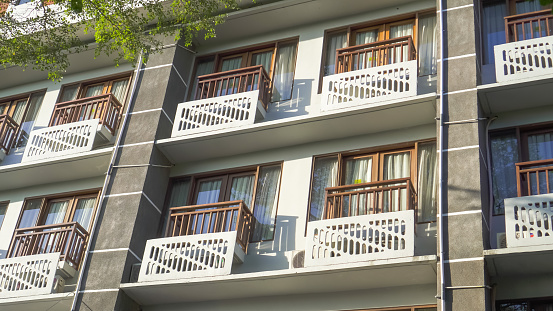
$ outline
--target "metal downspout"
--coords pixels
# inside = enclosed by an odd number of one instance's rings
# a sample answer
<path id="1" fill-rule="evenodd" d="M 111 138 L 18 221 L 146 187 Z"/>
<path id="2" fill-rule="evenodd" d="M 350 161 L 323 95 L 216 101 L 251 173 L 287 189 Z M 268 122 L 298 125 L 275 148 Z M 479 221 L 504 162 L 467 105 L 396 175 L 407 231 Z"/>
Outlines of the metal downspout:
<path id="1" fill-rule="evenodd" d="M 438 177 L 439 181 L 438 198 L 438 216 L 439 214 L 438 225 L 439 253 L 440 287 L 440 292 L 439 296 L 440 300 L 440 310 L 445 311 L 445 298 L 444 267 L 444 255 L 443 212 L 444 214 L 443 197 L 444 184 L 443 175 L 443 168 L 444 160 L 443 162 L 444 141 L 443 137 L 444 129 L 444 98 L 443 100 L 444 93 L 443 89 L 444 83 L 444 36 L 443 3 L 444 0 L 438 0 L 439 6 L 440 43 L 440 49 L 439 84 L 439 92 L 438 90 L 440 115 L 439 120 L 440 124 L 439 129 L 439 150 Z"/>
<path id="2" fill-rule="evenodd" d="M 95 215 L 92 228 L 90 233 L 87 247 L 81 266 L 73 300 L 71 310 L 75 311 L 76 306 L 79 295 L 86 264 L 89 256 L 92 239 L 94 235 L 98 221 L 99 216 L 105 196 L 107 188 L 111 178 L 111 174 L 121 141 L 123 132 L 127 124 L 128 117 L 130 110 L 130 108 L 135 96 L 139 73 L 142 67 L 142 53 L 141 51 L 137 63 L 131 93 L 124 116 L 122 124 L 114 147 L 104 182 L 101 192 L 98 204 L 98 209 Z"/>

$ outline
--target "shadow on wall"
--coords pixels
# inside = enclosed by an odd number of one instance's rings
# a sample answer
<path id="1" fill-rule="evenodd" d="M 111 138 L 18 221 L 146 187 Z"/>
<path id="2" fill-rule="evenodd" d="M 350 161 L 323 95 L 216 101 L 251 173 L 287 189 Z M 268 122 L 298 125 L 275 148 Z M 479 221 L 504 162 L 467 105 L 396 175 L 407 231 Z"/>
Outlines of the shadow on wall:
<path id="1" fill-rule="evenodd" d="M 273 120 L 304 115 L 308 114 L 306 107 L 311 104 L 311 96 L 313 79 L 300 79 L 294 81 L 294 84 L 292 92 L 292 98 L 289 100 L 271 103 L 265 120 Z"/>

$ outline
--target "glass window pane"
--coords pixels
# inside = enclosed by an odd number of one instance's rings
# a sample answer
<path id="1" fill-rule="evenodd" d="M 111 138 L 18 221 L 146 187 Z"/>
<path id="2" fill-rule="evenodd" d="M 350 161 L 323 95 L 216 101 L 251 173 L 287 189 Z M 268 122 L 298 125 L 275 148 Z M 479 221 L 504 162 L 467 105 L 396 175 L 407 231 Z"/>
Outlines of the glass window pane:
<path id="1" fill-rule="evenodd" d="M 320 157 L 315 159 L 313 170 L 313 173 L 310 197 L 309 216 L 309 221 L 321 220 L 323 217 L 325 202 L 324 203 L 325 193 L 325 188 L 329 187 L 333 187 L 337 185 L 338 165 L 338 156 L 333 156 L 331 157 Z"/>
<path id="2" fill-rule="evenodd" d="M 507 7 L 505 1 L 490 1 L 483 4 L 483 15 L 482 19 L 483 29 L 483 48 L 484 64 L 494 64 L 494 46 L 497 45 L 506 43 L 505 34 L 505 24 L 504 17 L 507 16 Z"/>
<path id="3" fill-rule="evenodd" d="M 77 95 L 77 91 L 79 86 L 77 83 L 76 85 L 72 85 L 64 87 L 59 102 L 65 102 L 75 100 Z"/>
<path id="4" fill-rule="evenodd" d="M 209 74 L 213 73 L 214 67 L 214 61 L 213 59 L 209 59 L 207 60 L 203 60 L 198 62 L 196 70 L 196 75 L 193 80 L 193 89 L 192 87 L 193 92 L 196 92 L 198 85 L 198 77 Z M 199 98 L 199 94 L 192 93 L 193 98 Z"/>
<path id="5" fill-rule="evenodd" d="M 95 85 L 87 87 L 86 92 L 84 98 L 95 96 L 103 94 L 104 86 L 103 82 L 102 84 Z"/>
<path id="6" fill-rule="evenodd" d="M 504 198 L 517 197 L 517 180 L 515 163 L 519 162 L 518 151 L 518 142 L 514 132 L 509 133 L 494 134 L 490 138 L 490 143 L 492 162 L 494 214 L 504 214 Z"/>
<path id="7" fill-rule="evenodd" d="M 273 239 L 275 226 L 275 222 L 280 181 L 281 165 L 276 165 L 274 166 L 262 167 L 259 172 L 256 191 L 255 204 L 253 209 L 254 223 L 254 229 L 252 233 L 252 240 L 255 241 L 268 240 Z"/>
<path id="8" fill-rule="evenodd" d="M 83 199 L 79 199 L 76 206 L 72 221 L 77 222 L 86 230 L 88 231 L 91 222 L 95 204 L 96 202 L 96 198 L 85 198 Z"/>
<path id="9" fill-rule="evenodd" d="M 15 107 L 11 115 L 15 122 L 19 124 L 21 124 L 21 123 L 23 119 L 26 107 L 27 101 L 27 99 L 23 99 L 16 102 Z"/>
<path id="10" fill-rule="evenodd" d="M 252 55 L 252 66 L 261 65 L 262 65 L 265 70 L 269 75 L 270 73 L 272 68 L 271 67 L 272 63 L 273 51 L 271 50 L 272 51 L 267 51 L 259 53 L 256 53 Z"/>
<path id="11" fill-rule="evenodd" d="M 527 303 L 501 303 L 499 306 L 499 310 L 497 311 L 528 311 L 528 308 Z"/>
<path id="12" fill-rule="evenodd" d="M 388 180 L 410 177 L 410 166 L 411 162 L 410 156 L 410 152 L 403 152 L 399 153 L 389 154 L 384 156 L 383 179 Z"/>
<path id="13" fill-rule="evenodd" d="M 252 200 L 255 181 L 255 175 L 253 174 L 247 176 L 233 177 L 231 187 L 229 201 L 242 200 L 247 206 L 251 211 L 251 204 Z"/>
<path id="14" fill-rule="evenodd" d="M 240 56 L 238 57 L 232 58 L 223 60 L 221 67 L 221 71 L 227 71 L 231 70 L 238 69 L 241 67 L 242 60 L 242 56 Z"/>
<path id="15" fill-rule="evenodd" d="M 208 181 L 200 182 L 198 192 L 196 203 L 197 205 L 204 204 L 215 203 L 219 201 L 222 180 L 214 180 L 212 181 Z"/>
<path id="16" fill-rule="evenodd" d="M 48 209 L 44 223 L 44 225 L 47 225 L 63 223 L 66 215 L 69 204 L 69 200 L 65 200 L 67 201 L 63 201 L 50 203 Z"/>
<path id="17" fill-rule="evenodd" d="M 37 114 L 40 109 L 44 97 L 44 93 L 40 93 L 36 94 L 33 94 L 29 102 L 29 106 L 23 122 L 20 127 L 19 137 L 17 139 L 17 147 L 24 147 L 26 144 L 36 119 Z"/>
<path id="18" fill-rule="evenodd" d="M 37 218 L 39 214 L 42 201 L 42 199 L 35 199 L 33 200 L 28 200 L 25 205 L 18 228 L 24 228 L 31 227 L 35 226 Z"/>
<path id="19" fill-rule="evenodd" d="M 437 177 L 437 161 L 436 142 L 431 142 L 433 143 L 420 144 L 418 148 L 418 153 L 417 157 L 418 161 L 418 183 L 417 187 L 418 201 L 418 221 L 424 222 L 425 221 L 432 221 L 436 220 L 437 204 L 437 190 L 438 186 Z"/>
<path id="20" fill-rule="evenodd" d="M 177 207 L 186 206 L 188 203 L 188 199 L 190 188 L 191 183 L 189 179 L 182 180 L 176 181 L 172 184 L 170 198 L 169 203 L 169 207 Z"/>
<path id="21" fill-rule="evenodd" d="M 432 75 L 437 73 L 437 54 L 438 32 L 437 28 L 436 15 L 432 14 L 433 15 L 427 15 L 419 18 L 418 29 L 418 45 L 419 75 Z"/>
<path id="22" fill-rule="evenodd" d="M 295 42 L 286 44 L 279 45 L 276 57 L 275 71 L 273 78 L 273 87 L 272 102 L 277 101 L 288 100 L 291 98 L 293 83 L 295 69 L 297 44 Z"/>
<path id="23" fill-rule="evenodd" d="M 124 99 L 129 79 L 124 79 L 126 80 L 121 80 L 113 82 L 110 92 L 114 95 L 121 104 L 123 104 L 122 102 Z"/>
<path id="24" fill-rule="evenodd" d="M 346 32 L 331 34 L 327 36 L 326 41 L 325 60 L 324 69 L 324 76 L 331 75 L 335 73 L 336 58 L 336 50 L 347 46 L 346 37 Z"/>
<path id="25" fill-rule="evenodd" d="M 344 180 L 344 185 L 361 184 L 373 181 L 372 176 L 373 157 L 363 157 L 365 158 L 350 159 L 345 161 L 344 169 L 345 173 Z M 358 195 L 348 196 L 344 196 L 342 200 L 342 217 L 364 215 L 368 213 L 368 206 L 373 198 L 371 194 L 363 193 L 359 193 Z M 350 191 L 357 191 L 367 189 L 367 187 L 361 187 L 349 190 Z"/>
<path id="26" fill-rule="evenodd" d="M 5 217 L 7 211 L 8 203 L 0 203 L 0 228 L 1 228 L 3 221 Z"/>

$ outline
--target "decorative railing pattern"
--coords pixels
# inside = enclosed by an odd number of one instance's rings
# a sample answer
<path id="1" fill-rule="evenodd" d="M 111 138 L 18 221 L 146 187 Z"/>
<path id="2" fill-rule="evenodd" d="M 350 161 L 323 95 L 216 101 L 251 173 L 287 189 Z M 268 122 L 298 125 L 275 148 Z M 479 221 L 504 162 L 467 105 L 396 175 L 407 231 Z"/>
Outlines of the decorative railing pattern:
<path id="1" fill-rule="evenodd" d="M 107 94 L 99 95 L 56 104 L 54 110 L 49 126 L 54 126 L 61 125 L 88 120 L 98 119 L 100 124 L 104 126 L 114 135 L 115 131 L 118 127 L 121 117 L 122 106 L 113 94 L 109 93 Z"/>
<path id="2" fill-rule="evenodd" d="M 241 93 L 257 90 L 259 91 L 258 98 L 263 104 L 264 108 L 267 109 L 271 94 L 271 80 L 262 65 L 258 65 L 244 68 L 205 75 L 198 77 L 197 87 L 195 95 L 196 100 L 206 99 L 210 98 Z"/>
<path id="3" fill-rule="evenodd" d="M 516 163 L 517 185 L 518 196 L 538 195 L 542 194 L 553 193 L 553 159 L 548 159 L 546 160 L 533 161 Z"/>
<path id="4" fill-rule="evenodd" d="M 416 60 L 416 52 L 411 35 L 402 37 L 375 42 L 338 49 L 337 50 L 335 74 L 348 72 L 380 66 L 415 60 Z M 416 70 L 412 73 L 416 76 Z"/>
<path id="5" fill-rule="evenodd" d="M 506 235 L 507 247 L 514 247 L 536 245 L 553 244 L 553 194 L 543 194 L 532 196 L 504 199 L 505 207 Z"/>
<path id="6" fill-rule="evenodd" d="M 415 232 L 414 228 L 415 222 L 413 209 L 408 211 L 394 212 L 381 214 L 357 216 L 309 222 L 307 229 L 305 261 L 305 266 L 313 266 L 343 263 L 414 256 L 414 238 Z"/>
<path id="7" fill-rule="evenodd" d="M 550 9 L 538 11 L 510 16 L 505 17 L 505 25 L 506 43 L 549 36 L 553 33 L 553 16 Z"/>
<path id="8" fill-rule="evenodd" d="M 29 161 L 85 152 L 92 150 L 99 123 L 99 119 L 88 120 L 34 130 L 31 132 L 23 157 L 22 161 Z"/>
<path id="9" fill-rule="evenodd" d="M 259 103 L 257 99 L 259 91 L 252 91 L 242 93 L 192 101 L 179 104 L 177 108 L 177 112 L 172 132 L 172 137 L 220 129 L 224 129 L 254 124 L 256 120 L 264 117 L 266 110 Z"/>
<path id="10" fill-rule="evenodd" d="M 252 215 L 246 204 L 241 200 L 235 201 L 224 202 L 182 207 L 175 207 L 170 209 L 170 216 L 166 236 L 171 237 L 187 235 L 193 235 L 237 231 L 236 240 L 244 252 L 246 252 L 252 225 Z"/>
<path id="11" fill-rule="evenodd" d="M 511 81 L 523 78 L 530 78 L 542 75 L 553 73 L 553 38 L 552 36 L 504 44 L 494 46 L 496 77 L 497 82 L 504 82 Z"/>
<path id="12" fill-rule="evenodd" d="M 54 253 L 60 253 L 60 260 L 68 262 L 78 269 L 85 251 L 88 238 L 88 233 L 81 225 L 76 222 L 70 223 L 65 223 L 52 225 L 48 225 L 26 228 L 16 229 L 11 242 L 7 257 L 12 258 L 32 255 Z"/>
<path id="13" fill-rule="evenodd" d="M 16 134 L 17 129 L 19 126 L 10 116 L 3 114 L 5 115 L 0 115 L 0 151 L 4 151 L 5 154 L 8 154 L 10 149 L 13 145 Z"/>
<path id="14" fill-rule="evenodd" d="M 223 275 L 230 275 L 234 254 L 235 242 L 237 239 L 237 231 L 232 231 L 188 236 L 180 236 L 150 240 L 146 242 L 146 247 L 139 274 L 138 282 L 150 281 L 178 279 L 184 278 Z"/>
<path id="15" fill-rule="evenodd" d="M 0 259 L 0 298 L 5 298 L 26 296 L 48 294 L 52 293 L 56 271 L 60 257 L 60 253 L 52 253 L 48 254 L 44 254 L 13 258 Z"/>
<path id="16" fill-rule="evenodd" d="M 409 177 L 398 179 L 356 184 L 326 188 L 324 219 L 333 219 L 360 215 L 375 214 L 412 210 L 416 210 L 416 193 Z"/>
<path id="17" fill-rule="evenodd" d="M 417 95 L 417 61 L 410 61 L 370 68 L 323 77 L 322 102 L 322 110 L 326 111 L 366 104 L 370 104 L 386 100 L 392 100 Z"/>

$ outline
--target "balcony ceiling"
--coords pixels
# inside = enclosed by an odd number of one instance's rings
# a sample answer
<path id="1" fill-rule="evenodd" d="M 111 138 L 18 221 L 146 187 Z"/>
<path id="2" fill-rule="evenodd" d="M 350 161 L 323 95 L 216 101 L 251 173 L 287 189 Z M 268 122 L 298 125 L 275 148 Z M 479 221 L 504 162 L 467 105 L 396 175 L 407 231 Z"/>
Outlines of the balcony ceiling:
<path id="1" fill-rule="evenodd" d="M 109 147 L 85 153 L 75 155 L 65 156 L 38 161 L 27 162 L 9 165 L 0 166 L 0 192 L 7 190 L 45 184 L 68 181 L 86 178 L 101 176 L 107 171 L 113 148 Z"/>
<path id="2" fill-rule="evenodd" d="M 486 250 L 484 253 L 489 269 L 491 277 L 510 277 L 534 275 L 541 275 L 553 273 L 553 245 L 539 245 L 537 246 L 513 247 L 498 249 Z"/>
<path id="3" fill-rule="evenodd" d="M 194 278 L 171 281 L 163 281 L 122 284 L 121 288 L 133 299 L 142 305 L 155 305 L 164 304 L 258 297 L 333 292 L 428 284 L 436 284 L 436 255 L 423 256 L 365 262 L 360 263 L 264 272 L 237 274 L 219 277 L 212 277 Z"/>
<path id="4" fill-rule="evenodd" d="M 534 108 L 551 105 L 552 98 L 551 91 L 553 88 L 553 74 L 546 76 L 539 76 L 534 78 L 515 80 L 508 82 L 496 83 L 484 85 L 478 87 L 478 96 L 484 113 L 489 116 L 493 116 L 499 113 L 518 110 Z"/>
<path id="5" fill-rule="evenodd" d="M 376 103 L 368 107 L 362 106 L 346 109 L 340 109 L 317 116 L 294 117 L 272 121 L 262 122 L 254 125 L 181 136 L 160 140 L 157 145 L 173 164 L 218 157 L 230 156 L 315 142 L 336 139 L 406 128 L 433 123 L 436 114 L 435 105 L 435 92 L 406 99 Z"/>
<path id="6" fill-rule="evenodd" d="M 73 301 L 74 293 L 55 293 L 57 294 L 45 295 L 41 295 L 26 297 L 8 298 L 0 299 L 0 310 L 5 311 L 42 311 L 46 310 L 53 311 L 65 311 L 70 310 Z"/>

